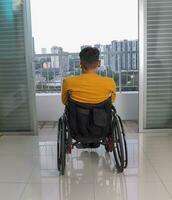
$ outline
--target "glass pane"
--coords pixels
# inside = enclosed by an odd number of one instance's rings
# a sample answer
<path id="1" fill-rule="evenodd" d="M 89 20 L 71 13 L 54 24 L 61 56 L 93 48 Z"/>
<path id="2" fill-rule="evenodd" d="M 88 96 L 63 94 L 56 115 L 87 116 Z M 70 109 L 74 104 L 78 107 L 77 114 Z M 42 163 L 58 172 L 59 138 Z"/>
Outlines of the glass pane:
<path id="1" fill-rule="evenodd" d="M 0 3 L 0 65 L 0 131 L 31 131 L 30 109 L 29 104 L 27 76 L 26 64 L 25 51 L 24 26 L 24 22 L 23 13 L 24 12 L 23 5 L 23 1 L 13 0 L 1 0 Z"/>
<path id="2" fill-rule="evenodd" d="M 172 50 L 172 33 L 171 35 L 172 22 L 171 18 L 172 14 L 172 2 L 168 1 L 169 2 L 163 2 L 163 4 L 154 0 L 148 0 L 147 15 L 147 84 L 146 115 L 145 128 L 154 129 L 161 129 L 172 128 L 172 108 L 171 104 L 172 100 L 172 60 L 171 56 Z"/>

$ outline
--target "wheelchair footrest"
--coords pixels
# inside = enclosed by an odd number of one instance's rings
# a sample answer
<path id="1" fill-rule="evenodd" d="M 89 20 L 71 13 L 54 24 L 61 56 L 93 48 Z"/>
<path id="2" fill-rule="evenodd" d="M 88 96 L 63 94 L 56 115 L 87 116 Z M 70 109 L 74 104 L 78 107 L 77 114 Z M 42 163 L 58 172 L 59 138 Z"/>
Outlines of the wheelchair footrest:
<path id="1" fill-rule="evenodd" d="M 106 142 L 105 146 L 107 152 L 112 152 L 114 147 L 113 139 L 110 137 L 109 136 L 107 143 Z"/>

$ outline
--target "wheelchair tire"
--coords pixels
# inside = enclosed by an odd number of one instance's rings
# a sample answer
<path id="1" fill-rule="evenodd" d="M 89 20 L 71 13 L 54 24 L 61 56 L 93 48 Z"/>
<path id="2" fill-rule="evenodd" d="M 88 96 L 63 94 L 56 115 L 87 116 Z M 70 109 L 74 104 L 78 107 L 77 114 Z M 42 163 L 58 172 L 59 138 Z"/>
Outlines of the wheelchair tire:
<path id="1" fill-rule="evenodd" d="M 61 136 L 62 126 L 61 117 L 58 121 L 58 125 L 57 140 L 57 163 L 58 171 L 60 171 L 61 167 L 61 145 L 60 140 L 61 142 Z"/>
<path id="2" fill-rule="evenodd" d="M 59 119 L 58 126 L 58 131 L 57 148 L 57 160 L 58 170 L 62 173 L 60 174 L 64 175 L 66 162 L 66 140 L 65 142 L 66 134 L 66 126 L 65 122 L 62 117 Z"/>
<path id="3" fill-rule="evenodd" d="M 116 115 L 113 119 L 112 123 L 113 131 L 114 141 L 114 145 L 113 152 L 116 164 L 117 171 L 120 173 L 122 173 L 125 167 L 125 163 L 124 159 L 125 155 L 124 154 L 124 146 L 123 144 L 122 133 L 119 120 L 118 116 Z"/>
<path id="4" fill-rule="evenodd" d="M 122 121 L 120 117 L 118 116 L 117 115 L 119 122 L 119 127 L 120 125 L 122 139 L 124 151 L 124 168 L 127 168 L 128 164 L 128 157 L 127 144 L 125 136 L 125 133 Z"/>

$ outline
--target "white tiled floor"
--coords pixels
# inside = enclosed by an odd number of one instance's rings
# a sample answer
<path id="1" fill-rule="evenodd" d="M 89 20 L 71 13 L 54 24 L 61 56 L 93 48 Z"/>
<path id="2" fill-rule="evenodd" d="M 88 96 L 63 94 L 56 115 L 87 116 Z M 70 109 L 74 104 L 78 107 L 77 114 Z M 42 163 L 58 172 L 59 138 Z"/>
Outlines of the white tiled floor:
<path id="1" fill-rule="evenodd" d="M 172 199 L 172 135 L 162 134 L 158 136 L 147 134 L 128 134 L 127 138 L 129 158 L 129 163 L 128 167 L 123 174 L 117 174 L 114 165 L 113 155 L 106 154 L 103 147 L 93 150 L 88 149 L 82 150 L 73 150 L 72 155 L 67 156 L 67 162 L 66 175 L 63 177 L 59 176 L 57 169 L 56 158 L 56 129 L 47 128 L 40 131 L 40 136 L 4 136 L 0 138 L 0 200 L 87 200 L 168 200 Z"/>

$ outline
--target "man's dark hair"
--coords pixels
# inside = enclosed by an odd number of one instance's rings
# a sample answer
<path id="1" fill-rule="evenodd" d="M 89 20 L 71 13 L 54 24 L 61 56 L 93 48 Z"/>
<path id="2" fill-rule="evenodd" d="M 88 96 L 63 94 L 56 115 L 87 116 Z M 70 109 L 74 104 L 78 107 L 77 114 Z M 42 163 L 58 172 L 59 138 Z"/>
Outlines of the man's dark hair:
<path id="1" fill-rule="evenodd" d="M 93 64 L 98 61 L 99 61 L 100 52 L 99 51 L 97 48 L 89 47 L 85 47 L 87 48 L 82 49 L 79 55 L 80 57 L 81 62 L 83 62 L 83 64 L 87 67 L 92 64 Z"/>

